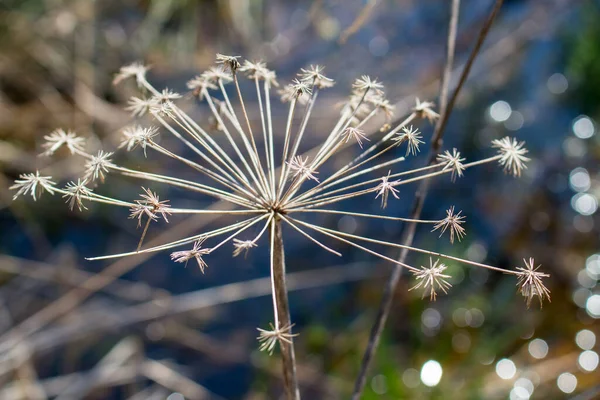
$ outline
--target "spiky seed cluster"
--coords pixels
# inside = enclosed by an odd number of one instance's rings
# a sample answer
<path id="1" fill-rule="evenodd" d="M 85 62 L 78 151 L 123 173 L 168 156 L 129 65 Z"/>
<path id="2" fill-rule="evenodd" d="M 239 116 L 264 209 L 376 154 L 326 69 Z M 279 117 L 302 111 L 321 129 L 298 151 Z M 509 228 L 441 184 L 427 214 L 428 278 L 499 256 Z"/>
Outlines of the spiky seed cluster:
<path id="1" fill-rule="evenodd" d="M 202 257 L 211 253 L 211 249 L 201 247 L 206 238 L 200 238 L 193 243 L 192 249 L 188 250 L 172 252 L 170 256 L 172 260 L 179 263 L 183 263 L 187 266 L 188 260 L 195 259 L 198 264 L 200 271 L 201 269 L 202 274 L 208 266 Z"/>
<path id="2" fill-rule="evenodd" d="M 312 169 L 308 161 L 310 159 L 307 157 L 297 156 L 288 163 L 293 178 L 297 178 L 299 177 L 305 180 L 313 180 L 319 182 L 318 178 L 315 175 L 319 174 Z"/>
<path id="3" fill-rule="evenodd" d="M 408 291 L 421 288 L 423 288 L 423 298 L 428 291 L 429 293 L 430 300 L 436 300 L 437 294 L 437 290 L 440 290 L 447 294 L 447 290 L 453 286 L 446 280 L 452 277 L 443 273 L 448 267 L 442 263 L 437 259 L 434 263 L 432 258 L 430 258 L 429 268 L 422 266 L 420 270 L 411 271 L 418 282 L 412 287 Z"/>
<path id="4" fill-rule="evenodd" d="M 365 132 L 358 128 L 354 127 L 347 127 L 342 133 L 341 135 L 345 140 L 347 144 L 351 139 L 356 142 L 361 149 L 363 146 L 363 141 L 369 141 L 368 137 L 366 136 Z"/>
<path id="5" fill-rule="evenodd" d="M 521 294 L 525 297 L 528 309 L 534 297 L 538 297 L 540 304 L 540 309 L 542 306 L 544 298 L 550 302 L 550 292 L 543 283 L 543 278 L 547 278 L 551 275 L 544 273 L 538 271 L 541 265 L 535 266 L 535 261 L 533 257 L 528 260 L 524 259 L 525 268 L 517 268 L 518 274 L 518 280 L 517 287 Z"/>
<path id="6" fill-rule="evenodd" d="M 419 139 L 423 139 L 419 131 L 411 125 L 401 129 L 401 133 L 397 136 L 392 139 L 399 145 L 407 141 L 406 157 L 410 154 L 414 156 L 420 151 L 419 146 L 425 142 Z"/>
<path id="7" fill-rule="evenodd" d="M 276 345 L 279 343 L 283 342 L 288 344 L 292 344 L 292 339 L 299 334 L 292 334 L 291 331 L 293 324 L 277 329 L 271 324 L 271 330 L 266 330 L 259 328 L 256 329 L 259 331 L 259 335 L 257 338 L 260 343 L 259 351 L 265 351 L 269 354 L 272 355 Z"/>
<path id="8" fill-rule="evenodd" d="M 143 149 L 144 155 L 147 158 L 147 154 L 146 152 L 147 146 L 153 143 L 153 139 L 159 134 L 158 128 L 154 127 L 145 128 L 138 125 L 134 125 L 126 128 L 122 131 L 124 138 L 119 147 L 120 148 L 125 147 L 128 152 L 134 149 L 139 146 Z"/>
<path id="9" fill-rule="evenodd" d="M 251 249 L 258 246 L 253 240 L 247 240 L 233 239 L 233 243 L 234 247 L 233 256 L 236 257 L 243 253 L 244 253 L 245 258 L 246 257 L 250 249 Z"/>
<path id="10" fill-rule="evenodd" d="M 188 158 L 168 149 L 169 141 L 163 140 L 166 145 L 157 144 L 158 127 L 133 126 L 124 130 L 122 146 L 131 152 L 139 147 L 145 155 L 171 159 L 205 177 L 206 181 L 156 174 L 125 167 L 113 162 L 111 152 L 99 151 L 94 155 L 83 150 L 83 141 L 71 133 L 57 131 L 47 136 L 46 151 L 49 155 L 63 145 L 85 161 L 84 178 L 60 190 L 50 178 L 39 173 L 22 175 L 10 189 L 18 190 L 14 197 L 30 193 L 35 200 L 44 192 L 59 193 L 67 198 L 70 207 L 84 208 L 83 201 L 93 201 L 129 208 L 132 219 L 147 220 L 136 251 L 93 258 L 104 259 L 172 249 L 191 244 L 191 250 L 175 251 L 170 255 L 174 262 L 185 263 L 194 258 L 203 272 L 207 267 L 204 257 L 228 243 L 233 244 L 234 255 L 240 255 L 257 246 L 268 228 L 273 233 L 277 224 L 285 224 L 323 249 L 337 255 L 341 254 L 320 241 L 324 237 L 355 247 L 412 271 L 419 282 L 413 289 L 423 287 L 433 299 L 437 289 L 445 291 L 450 287 L 443 263 L 431 261 L 428 268 L 417 268 L 370 249 L 374 245 L 407 250 L 518 276 L 520 289 L 530 303 L 532 297 L 550 298 L 540 281 L 545 275 L 529 266 L 516 271 L 505 270 L 423 249 L 352 234 L 307 222 L 309 214 L 350 215 L 360 218 L 383 219 L 433 225 L 433 231 L 450 231 L 450 242 L 464 235 L 464 216 L 450 208 L 442 220 L 416 220 L 378 214 L 356 213 L 335 208 L 347 200 L 363 197 L 380 200 L 384 209 L 390 198 L 399 199 L 399 186 L 444 175 L 459 176 L 469 167 L 498 161 L 508 172 L 518 176 L 528 160 L 522 143 L 506 138 L 492 142 L 500 154 L 466 164 L 457 150 L 441 154 L 437 164 L 411 170 L 397 171 L 407 155 L 416 155 L 424 141 L 416 126 L 423 118 L 432 122 L 439 117 L 431 102 L 417 100 L 413 111 L 398 123 L 387 122 L 383 134 L 368 134 L 363 127 L 383 112 L 389 118 L 394 109 L 386 99 L 383 84 L 365 75 L 355 81 L 350 97 L 341 107 L 340 116 L 309 157 L 302 154 L 306 149 L 302 142 L 319 93 L 333 84 L 318 65 L 300 71 L 297 79 L 284 88 L 284 100 L 288 101 L 287 118 L 280 145 L 276 145 L 271 103 L 277 75 L 261 62 L 241 62 L 238 56 L 217 55 L 218 65 L 192 79 L 187 85 L 209 109 L 222 137 L 217 141 L 209 127 L 203 126 L 178 106 L 181 96 L 167 89 L 157 90 L 146 78 L 147 68 L 139 63 L 124 67 L 115 78 L 116 83 L 133 76 L 146 95 L 131 99 L 127 108 L 135 115 L 152 118 L 162 132 L 179 140 L 194 157 Z M 171 207 L 146 185 L 140 200 L 129 201 L 101 195 L 86 186 L 102 184 L 108 173 L 193 192 L 198 195 L 211 197 L 229 206 L 193 209 Z M 150 222 L 179 214 L 235 215 L 235 223 L 158 246 L 141 249 Z M 276 343 L 291 340 L 291 327 L 281 327 L 275 311 L 275 330 L 260 332 L 264 350 L 272 350 Z M 239 81 L 245 75 L 253 81 L 259 119 L 251 123 Z M 391 153 L 407 142 L 406 154 L 385 158 L 386 153 Z M 345 156 L 332 163 L 336 155 L 348 150 L 359 153 L 351 157 Z M 224 236 L 221 241 L 210 247 L 203 247 L 203 242 Z M 242 238 L 254 227 L 259 231 L 251 238 Z M 234 84 L 234 90 L 227 90 L 226 84 Z M 387 174 L 375 178 L 385 168 Z M 332 171 L 326 177 L 322 171 Z M 271 254 L 275 246 L 271 240 Z M 329 168 L 321 169 L 328 162 Z"/>
<path id="11" fill-rule="evenodd" d="M 131 211 L 130 216 L 131 219 L 138 219 L 138 226 L 142 225 L 141 224 L 142 217 L 145 216 L 150 220 L 157 221 L 160 215 L 167 222 L 169 222 L 167 216 L 171 213 L 169 209 L 170 205 L 167 204 L 169 200 L 160 201 L 159 196 L 154 192 L 149 189 L 141 187 L 145 194 L 141 194 L 142 200 L 135 200 L 135 205 L 129 210 Z"/>
<path id="12" fill-rule="evenodd" d="M 399 199 L 398 192 L 399 194 L 399 190 L 394 187 L 394 184 L 399 184 L 399 181 L 393 182 L 389 180 L 391 172 L 390 170 L 387 176 L 383 176 L 379 185 L 375 188 L 377 194 L 375 198 L 381 197 L 381 206 L 384 210 L 387 206 L 389 194 L 391 194 L 394 198 Z"/>
<path id="13" fill-rule="evenodd" d="M 119 73 L 115 75 L 113 80 L 113 84 L 116 85 L 123 81 L 132 77 L 134 77 L 139 88 L 143 87 L 144 83 L 146 79 L 146 74 L 149 69 L 149 67 L 137 62 L 132 64 L 122 67 Z"/>
<path id="14" fill-rule="evenodd" d="M 17 193 L 13 196 L 13 200 L 16 200 L 19 196 L 27 194 L 29 192 L 35 202 L 45 192 L 52 194 L 54 194 L 55 188 L 55 182 L 53 182 L 51 176 L 41 176 L 38 170 L 34 173 L 21 174 L 18 180 L 15 180 L 15 184 L 9 187 L 10 190 L 17 190 Z"/>
<path id="15" fill-rule="evenodd" d="M 437 161 L 445 164 L 442 170 L 448 170 L 452 171 L 451 176 L 451 180 L 454 182 L 457 176 L 462 177 L 465 168 L 463 164 L 464 158 L 461 158 L 461 153 L 454 148 L 452 152 L 447 151 L 437 156 Z"/>
<path id="16" fill-rule="evenodd" d="M 105 174 L 107 174 L 113 166 L 111 159 L 113 153 L 100 150 L 95 156 L 91 156 L 85 164 L 85 172 L 84 179 L 90 181 L 94 181 L 100 179 L 103 183 L 105 179 Z"/>
<path id="17" fill-rule="evenodd" d="M 77 179 L 76 183 L 72 181 L 67 184 L 65 188 L 66 193 L 61 197 L 67 198 L 66 203 L 68 203 L 72 212 L 76 204 L 80 212 L 81 211 L 88 208 L 83 204 L 83 200 L 87 197 L 91 197 L 93 191 L 86 186 L 88 182 L 86 179 Z"/>
<path id="18" fill-rule="evenodd" d="M 49 156 L 53 155 L 57 150 L 63 146 L 66 146 L 72 155 L 78 152 L 83 152 L 84 150 L 85 139 L 77 136 L 73 131 L 65 131 L 62 129 L 57 129 L 44 137 L 46 142 L 42 146 L 46 149 L 41 155 Z"/>
<path id="19" fill-rule="evenodd" d="M 504 167 L 504 171 L 518 177 L 520 176 L 523 169 L 527 168 L 526 163 L 531 160 L 524 155 L 528 153 L 528 150 L 524 146 L 524 142 L 518 142 L 515 138 L 505 137 L 498 140 L 494 140 L 492 143 L 492 147 L 497 148 L 498 152 L 501 157 L 499 163 Z"/>
<path id="20" fill-rule="evenodd" d="M 466 235 L 465 229 L 462 225 L 465 221 L 465 216 L 461 216 L 462 210 L 455 214 L 454 211 L 454 205 L 446 211 L 447 215 L 444 219 L 440 220 L 434 227 L 432 231 L 440 230 L 440 238 L 448 229 L 450 233 L 450 242 L 454 243 L 455 236 L 459 241 Z"/>
<path id="21" fill-rule="evenodd" d="M 439 114 L 434 111 L 435 103 L 427 101 L 421 102 L 419 98 L 416 99 L 416 104 L 413 110 L 421 118 L 427 119 L 431 123 L 432 123 L 439 118 Z"/>

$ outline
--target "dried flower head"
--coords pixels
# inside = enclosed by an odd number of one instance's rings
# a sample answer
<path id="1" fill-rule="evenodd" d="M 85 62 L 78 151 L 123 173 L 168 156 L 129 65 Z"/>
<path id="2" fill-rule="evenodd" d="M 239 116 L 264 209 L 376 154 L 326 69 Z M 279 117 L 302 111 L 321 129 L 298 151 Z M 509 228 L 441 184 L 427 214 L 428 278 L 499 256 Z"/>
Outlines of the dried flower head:
<path id="1" fill-rule="evenodd" d="M 103 182 L 105 179 L 105 174 L 109 172 L 110 168 L 114 166 L 112 163 L 110 157 L 114 154 L 111 152 L 105 152 L 101 150 L 95 156 L 91 156 L 85 165 L 85 169 L 86 169 L 84 178 L 88 181 L 94 181 L 99 179 Z"/>
<path id="2" fill-rule="evenodd" d="M 136 205 L 131 208 L 130 219 L 138 218 L 138 226 L 141 226 L 141 220 L 144 215 L 148 217 L 149 220 L 157 220 L 159 213 L 167 223 L 169 222 L 167 216 L 171 214 L 170 209 L 170 205 L 167 204 L 169 200 L 160 201 L 159 196 L 150 190 L 142 187 L 144 193 L 140 195 L 143 200 L 135 200 Z"/>
<path id="3" fill-rule="evenodd" d="M 375 188 L 376 194 L 377 192 L 376 198 L 381 197 L 381 206 L 384 210 L 387 206 L 388 197 L 390 193 L 397 199 L 399 199 L 398 195 L 399 191 L 398 189 L 394 188 L 394 185 L 399 183 L 400 181 L 393 182 L 389 180 L 391 172 L 392 171 L 388 171 L 388 175 L 381 178 L 381 183 Z"/>
<path id="4" fill-rule="evenodd" d="M 155 95 L 155 99 L 160 102 L 168 102 L 176 100 L 181 98 L 183 96 L 182 95 L 167 88 L 165 88 L 159 93 Z"/>
<path id="5" fill-rule="evenodd" d="M 147 146 L 153 144 L 153 140 L 159 133 L 158 129 L 154 127 L 145 128 L 138 125 L 134 125 L 126 128 L 122 131 L 124 138 L 118 148 L 126 147 L 127 151 L 130 151 L 134 149 L 139 146 L 143 149 L 144 154 L 145 158 L 147 156 L 146 151 Z"/>
<path id="6" fill-rule="evenodd" d="M 283 342 L 288 344 L 292 344 L 292 339 L 299 335 L 290 333 L 294 324 L 277 329 L 270 323 L 271 329 L 269 330 L 265 330 L 260 328 L 256 328 L 259 332 L 258 340 L 261 344 L 259 348 L 260 351 L 265 351 L 271 356 L 277 343 Z"/>
<path id="7" fill-rule="evenodd" d="M 375 93 L 380 94 L 383 92 L 384 86 L 380 82 L 375 79 L 371 79 L 368 75 L 363 75 L 358 79 L 356 79 L 353 85 L 353 89 L 357 92 L 361 92 L 361 94 L 365 92 L 372 91 Z"/>
<path id="8" fill-rule="evenodd" d="M 324 67 L 317 65 L 312 65 L 306 69 L 302 68 L 300 73 L 298 74 L 301 80 L 309 84 L 319 88 L 329 88 L 335 85 L 334 80 L 327 77 L 323 75 Z"/>
<path id="9" fill-rule="evenodd" d="M 454 205 L 445 212 L 447 213 L 446 217 L 438 222 L 434 227 L 432 231 L 441 230 L 440 237 L 444 234 L 446 230 L 450 230 L 450 242 L 454 243 L 455 236 L 459 241 L 466 235 L 465 229 L 462 225 L 465 221 L 465 216 L 461 216 L 462 210 L 455 214 L 454 211 Z"/>
<path id="10" fill-rule="evenodd" d="M 252 240 L 245 240 L 233 239 L 233 243 L 234 247 L 233 256 L 236 257 L 240 255 L 243 251 L 245 258 L 251 248 L 257 247 L 257 244 Z"/>
<path id="11" fill-rule="evenodd" d="M 432 109 L 436 105 L 432 102 L 427 101 L 421 102 L 417 97 L 416 101 L 416 105 L 413 109 L 417 114 L 420 118 L 427 119 L 431 123 L 435 122 L 439 118 L 439 114 Z"/>
<path id="12" fill-rule="evenodd" d="M 27 194 L 28 191 L 35 202 L 39 198 L 40 198 L 44 191 L 54 195 L 55 187 L 54 188 L 55 182 L 53 182 L 51 176 L 41 176 L 38 170 L 37 172 L 18 175 L 20 179 L 15 180 L 15 184 L 9 187 L 10 190 L 17 190 L 17 193 L 13 196 L 13 200 L 16 200 L 19 196 Z"/>
<path id="13" fill-rule="evenodd" d="M 134 96 L 129 99 L 127 108 L 125 106 L 125 110 L 129 111 L 133 117 L 141 117 L 145 115 L 151 111 L 156 105 L 156 98 L 139 98 Z"/>
<path id="14" fill-rule="evenodd" d="M 83 200 L 84 198 L 92 196 L 92 190 L 86 186 L 88 180 L 84 179 L 78 179 L 76 183 L 72 181 L 67 184 L 65 188 L 66 193 L 61 197 L 67 198 L 67 202 L 72 212 L 76 204 L 80 212 L 81 211 L 88 208 L 83 205 Z"/>
<path id="15" fill-rule="evenodd" d="M 230 56 L 221 54 L 217 54 L 216 57 L 216 62 L 222 64 L 226 67 L 232 72 L 234 72 L 238 70 L 241 66 L 240 62 L 237 60 L 241 57 L 239 56 Z"/>
<path id="16" fill-rule="evenodd" d="M 232 75 L 228 72 L 221 66 L 213 67 L 203 73 L 202 73 L 201 77 L 208 82 L 215 84 L 222 83 L 224 84 L 232 81 L 233 79 Z"/>
<path id="17" fill-rule="evenodd" d="M 498 148 L 499 157 L 499 163 L 504 167 L 504 171 L 518 177 L 520 176 L 523 169 L 527 168 L 525 163 L 531 160 L 524 155 L 528 153 L 528 151 L 524 146 L 524 142 L 518 142 L 515 138 L 505 137 L 504 138 L 492 141 L 492 147 Z"/>
<path id="18" fill-rule="evenodd" d="M 292 173 L 293 178 L 301 177 L 302 179 L 309 180 L 313 180 L 319 182 L 318 178 L 315 175 L 319 173 L 312 169 L 308 161 L 308 157 L 296 156 L 291 161 L 287 163 Z"/>
<path id="19" fill-rule="evenodd" d="M 526 299 L 527 308 L 529 308 L 533 298 L 537 296 L 539 300 L 541 309 L 545 297 L 550 302 L 550 292 L 543 283 L 543 278 L 547 278 L 551 275 L 544 273 L 538 271 L 541 265 L 535 266 L 535 262 L 534 258 L 530 258 L 529 261 L 524 259 L 525 268 L 517 268 L 518 274 L 518 280 L 517 285 L 518 289 Z"/>
<path id="20" fill-rule="evenodd" d="M 442 170 L 451 170 L 451 180 L 454 182 L 457 176 L 462 177 L 465 168 L 463 164 L 464 158 L 461 158 L 461 153 L 454 148 L 452 152 L 446 151 L 444 153 L 437 156 L 437 161 L 445 164 Z"/>
<path id="21" fill-rule="evenodd" d="M 363 141 L 370 141 L 370 139 L 366 136 L 365 132 L 358 128 L 354 127 L 347 127 L 341 134 L 342 138 L 344 138 L 346 143 L 347 143 L 352 139 L 357 142 L 360 148 L 364 147 L 363 146 Z"/>
<path id="22" fill-rule="evenodd" d="M 151 113 L 163 133 L 187 148 L 186 152 L 176 153 L 178 148 L 168 140 L 155 143 L 157 129 L 133 127 L 125 131 L 125 139 L 120 146 L 128 149 L 152 147 L 158 163 L 167 159 L 203 176 L 206 180 L 153 173 L 117 165 L 110 160 L 112 153 L 101 151 L 95 155 L 84 152 L 80 143 L 65 137 L 53 137 L 53 143 L 71 144 L 76 156 L 85 159 L 85 180 L 70 184 L 64 189 L 55 188 L 51 178 L 33 174 L 22 175 L 10 189 L 18 189 L 16 196 L 31 192 L 35 200 L 43 190 L 69 196 L 71 206 L 83 208 L 82 199 L 128 208 L 139 226 L 145 218 L 145 226 L 137 250 L 91 258 L 105 259 L 166 250 L 193 244 L 191 250 L 173 252 L 170 257 L 181 264 L 195 258 L 202 271 L 206 268 L 204 256 L 229 243 L 234 244 L 234 256 L 260 245 L 264 235 L 269 237 L 272 285 L 284 275 L 282 260 L 275 256 L 283 251 L 282 225 L 288 226 L 324 250 L 336 255 L 342 254 L 322 242 L 323 237 L 361 250 L 411 271 L 419 281 L 414 288 L 424 287 L 433 299 L 437 290 L 446 291 L 450 286 L 443 273 L 446 268 L 439 260 L 448 259 L 475 267 L 502 271 L 519 277 L 519 289 L 530 300 L 532 296 L 548 297 L 547 289 L 540 284 L 543 274 L 530 267 L 520 270 L 507 270 L 417 247 L 408 246 L 329 228 L 312 222 L 319 213 L 331 216 L 351 215 L 358 218 L 381 219 L 432 225 L 434 231 L 450 231 L 451 242 L 464 236 L 464 217 L 450 208 L 443 220 L 420 220 L 389 216 L 381 212 L 370 214 L 339 209 L 347 200 L 361 198 L 380 199 L 384 209 L 390 195 L 399 200 L 399 186 L 445 175 L 460 175 L 465 169 L 488 163 L 500 162 L 504 168 L 518 176 L 526 159 L 522 144 L 508 138 L 493 142 L 501 154 L 465 164 L 457 151 L 443 153 L 440 163 L 409 170 L 402 170 L 404 157 L 386 157 L 398 149 L 397 143 L 407 141 L 407 154 L 416 155 L 422 142 L 419 131 L 407 125 L 419 117 L 434 121 L 438 116 L 430 102 L 417 102 L 416 107 L 398 122 L 390 122 L 384 133 L 367 134 L 364 127 L 376 117 L 390 113 L 392 108 L 383 95 L 383 84 L 364 75 L 354 83 L 351 95 L 341 107 L 339 117 L 307 158 L 306 139 L 320 88 L 330 85 L 321 67 L 314 66 L 300 72 L 299 78 L 284 89 L 287 112 L 281 143 L 275 143 L 280 136 L 274 126 L 271 102 L 276 84 L 274 72 L 268 70 L 264 64 L 245 62 L 242 68 L 237 57 L 218 55 L 220 65 L 210 69 L 187 84 L 207 107 L 213 122 L 205 125 L 186 113 L 174 100 L 180 96 L 168 90 L 157 89 L 146 78 L 146 67 L 135 65 L 123 68 L 116 81 L 133 75 L 150 100 L 132 99 L 128 108 L 137 116 Z M 121 176 L 178 188 L 217 201 L 214 207 L 172 208 L 154 192 L 144 188 L 141 200 L 129 200 L 104 196 L 86 188 L 86 183 L 103 178 L 110 172 L 111 177 Z M 221 227 L 145 249 L 141 246 L 150 222 L 176 214 L 189 215 L 231 216 Z M 284 310 L 273 292 L 275 329 L 260 331 L 261 348 L 272 351 L 277 342 L 292 341 L 289 315 L 278 315 Z M 371 249 L 372 245 L 417 252 L 438 258 L 429 268 L 417 268 Z M 250 118 L 243 95 L 249 89 L 256 100 L 258 119 Z M 259 227 L 259 233 L 250 240 L 239 240 L 240 234 L 255 226 Z M 203 243 L 218 238 L 219 242 L 209 247 L 202 247 Z M 217 125 L 221 134 L 215 139 L 211 128 Z M 246 78 L 255 81 L 248 85 L 240 85 L 239 80 Z M 373 179 L 383 168 L 388 169 L 387 175 Z M 349 149 L 360 153 L 354 156 L 341 153 Z M 227 82 L 233 82 L 234 90 L 226 89 Z M 370 141 L 363 149 L 363 141 Z"/>
<path id="23" fill-rule="evenodd" d="M 84 151 L 85 139 L 77 136 L 74 132 L 70 131 L 65 132 L 63 129 L 57 129 L 48 135 L 44 136 L 46 142 L 41 146 L 45 148 L 45 150 L 42 154 L 46 156 L 52 156 L 60 147 L 65 146 L 67 147 L 71 154 Z"/>
<path id="24" fill-rule="evenodd" d="M 407 142 L 406 157 L 410 154 L 415 155 L 420 151 L 419 148 L 420 144 L 423 144 L 424 142 L 420 140 L 422 137 L 418 129 L 414 129 L 412 125 L 401 129 L 402 133 L 398 133 L 398 136 L 394 137 L 393 139 L 396 143 L 398 145 L 402 143 Z"/>
<path id="25" fill-rule="evenodd" d="M 437 260 L 434 263 L 432 258 L 430 258 L 430 266 L 428 267 L 421 266 L 421 270 L 411 271 L 417 281 L 415 285 L 409 289 L 409 291 L 423 287 L 423 297 L 429 290 L 430 301 L 435 301 L 437 296 L 436 290 L 440 290 L 447 294 L 447 290 L 453 286 L 445 279 L 449 279 L 452 277 L 443 273 L 447 268 L 447 266 Z"/>
<path id="26" fill-rule="evenodd" d="M 118 74 L 116 74 L 113 80 L 113 85 L 116 85 L 123 81 L 132 77 L 135 77 L 138 87 L 143 87 L 143 83 L 146 78 L 146 74 L 149 68 L 141 63 L 135 62 L 121 68 Z"/>
<path id="27" fill-rule="evenodd" d="M 172 260 L 179 263 L 184 263 L 187 267 L 187 262 L 192 259 L 196 260 L 201 271 L 203 273 L 208 266 L 202 257 L 209 254 L 212 250 L 208 248 L 201 248 L 206 238 L 200 238 L 194 242 L 191 250 L 173 252 L 170 256 Z"/>

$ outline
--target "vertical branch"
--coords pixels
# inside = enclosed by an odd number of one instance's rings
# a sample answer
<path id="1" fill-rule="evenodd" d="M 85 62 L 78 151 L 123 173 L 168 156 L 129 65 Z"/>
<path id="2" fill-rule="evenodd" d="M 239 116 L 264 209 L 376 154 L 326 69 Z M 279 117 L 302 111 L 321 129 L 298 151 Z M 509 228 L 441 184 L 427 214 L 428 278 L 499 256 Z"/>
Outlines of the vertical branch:
<path id="1" fill-rule="evenodd" d="M 276 304 L 276 308 L 275 312 L 279 320 L 274 322 L 280 326 L 274 326 L 277 331 L 289 326 L 291 331 L 291 321 L 288 300 L 288 294 L 286 282 L 285 259 L 281 225 L 281 220 L 277 217 L 271 221 L 271 240 L 272 278 L 274 289 L 274 297 Z M 287 400 L 299 400 L 300 398 L 296 373 L 296 363 L 293 342 L 293 338 L 289 336 L 289 343 L 279 339 L 279 344 L 281 349 L 284 383 Z"/>
<path id="2" fill-rule="evenodd" d="M 428 160 L 428 165 L 433 164 L 440 149 L 445 127 L 456 100 L 468 76 L 474 61 L 501 7 L 503 0 L 496 0 L 494 5 L 478 36 L 476 43 L 461 74 L 458 84 L 451 98 L 447 101 L 448 90 L 454 52 L 454 47 L 460 0 L 452 0 L 451 14 L 447 48 L 447 57 L 441 85 L 440 96 L 441 113 L 432 139 L 431 148 Z M 402 273 L 402 268 L 395 264 L 393 272 L 386 286 L 378 311 L 375 322 L 371 330 L 368 344 L 364 354 L 359 374 L 355 383 L 352 400 L 360 400 L 366 381 L 367 373 L 375 353 L 391 308 L 395 289 Z M 416 194 L 411 215 L 411 219 L 418 219 L 421 213 L 426 195 L 429 187 L 429 179 L 422 181 Z M 416 229 L 416 223 L 411 223 L 406 226 L 403 236 L 402 243 L 406 245 L 412 244 Z M 406 259 L 408 251 L 404 248 L 397 259 L 403 263 Z"/>

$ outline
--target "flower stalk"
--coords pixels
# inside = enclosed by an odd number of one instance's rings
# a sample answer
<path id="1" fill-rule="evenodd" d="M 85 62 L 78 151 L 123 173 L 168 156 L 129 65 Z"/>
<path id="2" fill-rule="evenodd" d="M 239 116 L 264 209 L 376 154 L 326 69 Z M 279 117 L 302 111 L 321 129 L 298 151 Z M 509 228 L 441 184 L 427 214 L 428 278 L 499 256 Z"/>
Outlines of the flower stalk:
<path id="1" fill-rule="evenodd" d="M 273 287 L 273 297 L 275 317 L 275 331 L 288 331 L 286 340 L 279 339 L 281 353 L 285 392 L 287 400 L 295 400 L 300 399 L 298 384 L 296 373 L 296 362 L 292 335 L 290 335 L 292 326 L 289 308 L 288 293 L 286 282 L 285 257 L 281 221 L 279 217 L 274 217 L 271 222 L 271 276 Z"/>

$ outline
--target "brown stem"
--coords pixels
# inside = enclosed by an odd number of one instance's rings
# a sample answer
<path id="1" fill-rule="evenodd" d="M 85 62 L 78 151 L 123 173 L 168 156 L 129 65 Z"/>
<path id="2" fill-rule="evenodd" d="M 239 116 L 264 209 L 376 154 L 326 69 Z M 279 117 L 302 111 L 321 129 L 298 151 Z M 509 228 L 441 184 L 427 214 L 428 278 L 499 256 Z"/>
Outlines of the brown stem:
<path id="1" fill-rule="evenodd" d="M 445 70 L 442 79 L 442 84 L 440 96 L 441 112 L 433 137 L 428 161 L 428 165 L 432 165 L 435 161 L 440 148 L 448 119 L 458 96 L 468 76 L 474 61 L 501 7 L 503 0 L 496 0 L 494 5 L 478 36 L 474 47 L 461 74 L 458 85 L 447 103 L 448 89 L 451 64 L 453 58 L 459 0 L 453 0 L 447 50 L 448 51 Z M 352 400 L 359 400 L 364 389 L 368 371 L 379 343 L 386 321 L 392 306 L 394 293 L 402 272 L 402 267 L 396 265 L 385 287 L 383 295 L 374 324 L 371 329 L 369 341 L 362 360 L 360 372 L 355 382 Z M 410 218 L 419 219 L 429 187 L 429 179 L 422 181 L 416 193 Z M 406 225 L 401 242 L 407 245 L 412 244 L 416 229 L 416 222 Z M 405 262 L 408 250 L 403 248 L 398 258 L 399 262 Z"/>
<path id="2" fill-rule="evenodd" d="M 146 223 L 142 234 L 138 244 L 137 249 L 136 251 L 140 251 L 142 245 L 148 229 L 149 225 L 151 221 L 151 218 L 148 218 L 147 223 Z"/>
<path id="3" fill-rule="evenodd" d="M 276 225 L 274 230 L 273 263 L 273 277 L 275 294 L 277 302 L 277 312 L 279 319 L 279 326 L 275 327 L 277 330 L 285 327 L 291 327 L 291 321 L 289 307 L 286 280 L 284 247 L 282 236 L 281 221 L 278 217 L 271 222 Z M 300 398 L 296 373 L 296 363 L 293 342 L 293 338 L 289 337 L 291 344 L 279 340 L 281 351 L 285 391 L 287 400 L 299 400 Z"/>

